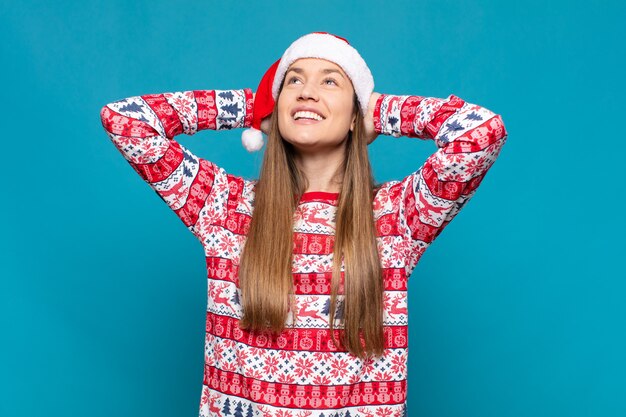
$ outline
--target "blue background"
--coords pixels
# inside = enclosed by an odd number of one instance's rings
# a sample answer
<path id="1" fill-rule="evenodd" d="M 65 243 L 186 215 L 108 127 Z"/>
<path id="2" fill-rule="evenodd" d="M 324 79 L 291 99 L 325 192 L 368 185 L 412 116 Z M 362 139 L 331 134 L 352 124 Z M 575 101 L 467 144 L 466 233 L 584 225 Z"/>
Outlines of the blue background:
<path id="1" fill-rule="evenodd" d="M 197 416 L 201 391 L 206 297 L 204 254 L 201 245 L 114 148 L 100 124 L 99 111 L 106 103 L 134 95 L 197 89 L 256 88 L 263 73 L 297 37 L 312 31 L 327 31 L 346 37 L 361 53 L 374 73 L 377 92 L 443 97 L 453 94 L 502 115 L 510 137 L 475 197 L 425 254 L 410 280 L 409 416 L 433 417 L 570 416 L 626 416 L 626 348 L 624 178 L 624 6 L 621 2 L 521 1 L 284 2 L 256 3 L 188 1 L 3 2 L 0 16 L 2 152 L 0 299 L 0 416 Z M 262 154 L 250 154 L 241 146 L 240 130 L 177 137 L 187 148 L 238 175 L 256 179 Z M 381 136 L 369 147 L 377 181 L 400 179 L 417 169 L 436 148 L 432 141 Z"/>

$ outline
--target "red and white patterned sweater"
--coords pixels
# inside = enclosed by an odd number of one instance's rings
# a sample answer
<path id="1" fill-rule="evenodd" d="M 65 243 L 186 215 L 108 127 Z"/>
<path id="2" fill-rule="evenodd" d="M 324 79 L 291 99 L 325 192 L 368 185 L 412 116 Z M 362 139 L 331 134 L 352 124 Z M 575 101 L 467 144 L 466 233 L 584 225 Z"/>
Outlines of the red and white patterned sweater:
<path id="1" fill-rule="evenodd" d="M 199 416 L 262 416 L 301 417 L 402 416 L 406 415 L 408 333 L 407 328 L 407 280 L 426 249 L 473 195 L 504 144 L 507 134 L 501 116 L 451 95 L 446 99 L 416 96 L 381 95 L 376 104 L 374 119 L 376 131 L 381 134 L 433 139 L 438 148 L 419 169 L 401 180 L 384 183 L 376 192 L 374 204 L 378 246 L 384 277 L 384 321 L 385 349 L 383 357 L 363 361 L 344 351 L 337 350 L 330 338 L 328 321 L 335 213 L 338 193 L 310 192 L 303 195 L 294 218 L 293 275 L 297 297 L 298 321 L 278 337 L 272 338 L 242 330 L 237 326 L 241 313 L 237 273 L 241 251 L 246 239 L 254 204 L 254 187 L 257 183 L 228 173 L 213 163 L 194 154 L 173 139 L 179 133 L 192 134 L 205 129 L 219 130 L 250 126 L 253 100 L 252 90 L 198 90 L 130 97 L 107 104 L 101 111 L 102 124 L 113 143 L 133 168 L 159 195 L 201 242 L 205 250 L 208 285 L 204 374 Z"/>

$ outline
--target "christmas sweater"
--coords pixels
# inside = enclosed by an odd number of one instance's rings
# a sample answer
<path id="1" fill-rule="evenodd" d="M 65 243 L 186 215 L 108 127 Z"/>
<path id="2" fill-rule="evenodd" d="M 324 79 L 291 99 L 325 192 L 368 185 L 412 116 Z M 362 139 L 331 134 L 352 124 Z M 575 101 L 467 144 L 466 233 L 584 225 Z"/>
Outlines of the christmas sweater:
<path id="1" fill-rule="evenodd" d="M 203 129 L 221 130 L 251 126 L 253 98 L 252 89 L 234 90 L 198 90 L 136 96 L 109 103 L 101 109 L 102 124 L 111 141 L 133 168 L 177 215 L 203 246 L 206 260 L 207 298 L 204 367 L 199 416 L 267 417 L 406 416 L 408 335 L 407 281 L 423 253 L 475 193 L 480 183 L 498 155 L 507 135 L 501 116 L 453 95 L 445 98 L 382 94 L 376 102 L 374 122 L 376 132 L 395 137 L 403 136 L 433 140 L 438 148 L 418 169 L 401 180 L 389 181 L 376 188 L 373 205 L 378 247 L 384 282 L 384 355 L 364 361 L 333 345 L 329 330 L 330 285 L 334 236 L 334 217 L 339 194 L 324 192 L 303 193 L 294 215 L 293 277 L 296 296 L 297 322 L 292 322 L 278 337 L 239 329 L 238 322 L 242 315 L 238 282 L 238 266 L 254 207 L 255 182 L 229 173 L 214 163 L 196 155 L 173 138 L 180 133 L 191 135 Z M 338 295 L 338 316 L 340 320 L 342 296 Z M 337 339 L 343 326 L 338 324 L 334 331 Z"/>

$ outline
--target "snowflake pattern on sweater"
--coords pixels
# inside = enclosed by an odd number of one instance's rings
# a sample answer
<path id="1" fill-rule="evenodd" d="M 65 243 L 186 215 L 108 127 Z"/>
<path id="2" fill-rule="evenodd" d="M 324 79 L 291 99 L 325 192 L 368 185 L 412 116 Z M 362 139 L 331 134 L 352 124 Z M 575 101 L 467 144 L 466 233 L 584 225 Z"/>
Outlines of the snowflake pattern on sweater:
<path id="1" fill-rule="evenodd" d="M 425 250 L 470 199 L 499 154 L 508 136 L 500 115 L 451 95 L 445 99 L 416 96 L 380 95 L 374 110 L 374 125 L 377 133 L 398 137 L 403 136 L 434 140 L 438 148 L 419 169 L 399 181 L 389 181 L 377 188 L 373 205 L 379 254 L 383 270 L 385 351 L 381 357 L 363 360 L 336 348 L 331 340 L 329 326 L 330 288 L 334 234 L 334 218 L 338 197 L 337 193 L 307 192 L 301 197 L 294 218 L 293 274 L 296 294 L 297 320 L 276 337 L 239 329 L 238 322 L 243 312 L 239 301 L 238 274 L 239 258 L 248 232 L 254 204 L 255 182 L 228 173 L 213 163 L 197 156 L 173 139 L 179 133 L 190 135 L 205 129 L 220 130 L 251 126 L 253 95 L 250 88 L 235 90 L 198 90 L 131 97 L 107 104 L 101 110 L 101 120 L 107 134 L 131 166 L 159 195 L 204 246 L 207 271 L 207 302 L 204 371 L 199 416 L 271 417 L 400 417 L 406 415 L 408 334 L 407 281 Z M 338 295 L 338 313 L 340 318 L 342 296 Z M 342 326 L 337 326 L 334 336 L 338 337 Z"/>

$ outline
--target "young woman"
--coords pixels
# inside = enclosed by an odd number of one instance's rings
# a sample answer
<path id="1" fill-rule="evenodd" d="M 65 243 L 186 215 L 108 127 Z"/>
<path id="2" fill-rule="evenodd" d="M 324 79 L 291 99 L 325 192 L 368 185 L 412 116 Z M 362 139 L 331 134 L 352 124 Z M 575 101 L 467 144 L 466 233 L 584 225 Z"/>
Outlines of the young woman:
<path id="1" fill-rule="evenodd" d="M 205 248 L 208 284 L 204 375 L 200 416 L 402 416 L 406 414 L 407 372 L 407 280 L 425 250 L 470 199 L 498 155 L 507 135 L 500 115 L 451 95 L 446 99 L 373 93 L 373 75 L 358 52 L 344 39 L 321 31 L 298 38 L 265 74 L 255 94 L 248 88 L 237 90 L 198 90 L 131 97 L 105 105 L 101 112 L 103 126 L 113 142 L 136 171 L 153 188 L 199 240 Z M 206 159 L 198 157 L 172 138 L 181 133 L 190 135 L 205 129 L 223 130 L 238 127 L 253 127 L 243 133 L 244 146 L 255 151 L 263 145 L 260 128 L 268 137 L 259 179 L 252 181 L 230 174 Z M 433 140 L 438 148 L 417 170 L 401 180 L 375 185 L 366 147 L 380 134 Z"/>

